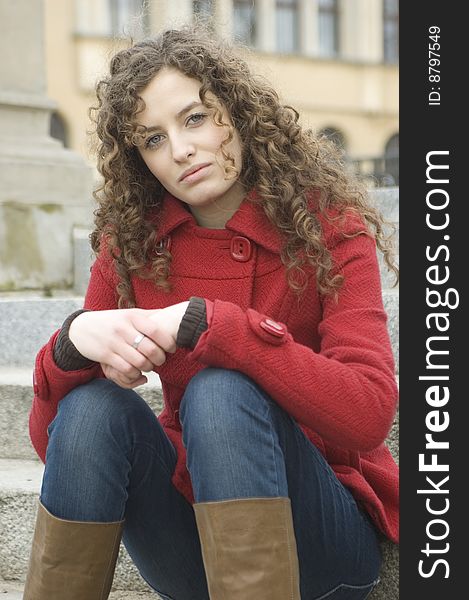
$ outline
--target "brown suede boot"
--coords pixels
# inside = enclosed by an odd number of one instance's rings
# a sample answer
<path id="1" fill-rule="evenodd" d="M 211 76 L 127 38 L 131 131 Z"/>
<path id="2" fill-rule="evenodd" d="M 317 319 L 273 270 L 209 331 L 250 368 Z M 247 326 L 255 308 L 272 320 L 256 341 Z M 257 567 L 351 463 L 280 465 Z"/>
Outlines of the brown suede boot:
<path id="1" fill-rule="evenodd" d="M 211 600 L 300 600 L 298 559 L 289 498 L 251 498 L 233 500 L 197 503 L 194 507 L 209 591 Z"/>
<path id="2" fill-rule="evenodd" d="M 23 600 L 106 600 L 110 592 L 123 529 L 123 522 L 100 523 L 67 521 L 53 516 L 39 503 L 37 518 Z"/>

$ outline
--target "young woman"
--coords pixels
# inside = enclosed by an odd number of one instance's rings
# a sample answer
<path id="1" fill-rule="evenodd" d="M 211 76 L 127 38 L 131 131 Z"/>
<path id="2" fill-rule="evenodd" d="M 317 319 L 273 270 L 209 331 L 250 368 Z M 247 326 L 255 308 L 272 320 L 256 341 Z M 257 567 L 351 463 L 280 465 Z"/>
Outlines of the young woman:
<path id="1" fill-rule="evenodd" d="M 282 105 L 273 89 L 250 73 L 246 63 L 230 48 L 199 29 L 170 30 L 118 53 L 111 61 L 109 76 L 97 85 L 98 166 L 104 182 L 97 191 L 96 226 L 91 238 L 96 257 L 83 310 L 71 315 L 38 354 L 35 372 L 35 396 L 30 418 L 31 438 L 46 465 L 24 599 L 107 599 L 121 538 L 142 576 L 162 598 L 174 600 L 363 599 L 375 587 L 380 567 L 379 534 L 396 541 L 398 525 L 397 467 L 384 443 L 393 420 L 397 399 L 394 366 L 382 302 L 376 246 L 391 258 L 381 219 L 328 143 L 301 129 L 295 110 Z M 156 371 L 162 382 L 164 409 L 158 418 L 133 389 L 146 381 L 145 372 Z"/>

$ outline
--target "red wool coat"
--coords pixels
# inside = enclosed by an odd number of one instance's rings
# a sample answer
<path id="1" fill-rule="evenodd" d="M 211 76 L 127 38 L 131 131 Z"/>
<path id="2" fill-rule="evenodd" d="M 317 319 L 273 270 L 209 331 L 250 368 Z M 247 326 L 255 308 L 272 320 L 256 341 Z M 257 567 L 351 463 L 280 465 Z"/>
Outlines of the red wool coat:
<path id="1" fill-rule="evenodd" d="M 162 383 L 165 408 L 158 418 L 179 454 L 173 482 L 189 501 L 194 502 L 189 474 L 186 468 L 178 409 L 186 384 L 198 370 L 207 366 L 238 370 L 251 377 L 277 402 L 297 420 L 306 434 L 326 458 L 341 482 L 348 487 L 379 529 L 392 540 L 398 540 L 398 468 L 384 442 L 392 424 L 397 402 L 394 362 L 387 329 L 374 241 L 367 235 L 344 239 L 333 225 L 323 223 L 324 236 L 338 269 L 346 278 L 338 300 L 318 296 L 314 274 L 310 274 L 308 287 L 300 301 L 288 286 L 280 256 L 282 237 L 266 218 L 262 208 L 246 200 L 221 231 L 198 226 L 193 217 L 177 199 L 166 196 L 158 238 L 170 240 L 172 292 L 166 294 L 147 280 L 134 278 L 132 282 L 138 307 L 146 309 L 160 308 L 197 296 L 205 298 L 209 304 L 210 324 L 193 351 L 180 349 L 157 369 Z M 38 354 L 35 367 L 33 404 L 30 416 L 30 436 L 39 455 L 44 461 L 47 444 L 47 426 L 55 416 L 59 400 L 76 386 L 103 375 L 99 365 L 78 371 L 64 372 L 54 362 L 52 354 L 57 331 Z M 117 309 L 116 278 L 109 256 L 103 251 L 93 266 L 84 306 L 93 310 Z M 350 219 L 345 227 L 348 234 L 363 229 L 357 219 Z"/>

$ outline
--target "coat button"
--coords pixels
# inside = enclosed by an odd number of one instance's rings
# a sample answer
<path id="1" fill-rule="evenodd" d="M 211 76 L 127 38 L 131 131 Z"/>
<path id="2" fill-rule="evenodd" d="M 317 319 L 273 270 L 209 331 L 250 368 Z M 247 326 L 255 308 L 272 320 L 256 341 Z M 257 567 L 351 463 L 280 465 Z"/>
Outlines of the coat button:
<path id="1" fill-rule="evenodd" d="M 284 336 L 286 332 L 285 327 L 279 323 L 272 320 L 273 319 L 265 318 L 260 323 L 260 325 L 264 330 L 273 335 L 280 338 Z"/>
<path id="2" fill-rule="evenodd" d="M 252 249 L 250 240 L 244 237 L 240 236 L 236 236 L 232 238 L 230 248 L 232 258 L 240 262 L 245 262 L 249 260 L 252 253 Z"/>
<path id="3" fill-rule="evenodd" d="M 33 391 L 35 396 L 38 397 L 39 393 L 39 387 L 37 383 L 36 374 L 37 373 L 33 372 Z"/>
<path id="4" fill-rule="evenodd" d="M 168 251 L 168 253 L 171 249 L 172 242 L 171 241 L 171 236 L 169 235 L 164 237 L 157 243 L 157 248 L 160 250 L 164 249 Z"/>

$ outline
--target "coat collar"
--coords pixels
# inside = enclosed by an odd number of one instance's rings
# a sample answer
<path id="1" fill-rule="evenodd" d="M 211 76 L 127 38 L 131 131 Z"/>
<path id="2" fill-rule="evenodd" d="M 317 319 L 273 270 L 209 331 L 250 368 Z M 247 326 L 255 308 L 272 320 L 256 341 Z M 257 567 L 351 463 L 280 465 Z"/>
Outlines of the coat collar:
<path id="1" fill-rule="evenodd" d="M 279 254 L 284 244 L 284 237 L 274 225 L 270 222 L 258 200 L 258 194 L 253 190 L 247 194 L 236 213 L 227 221 L 225 228 L 235 234 L 244 236 L 271 251 Z M 194 217 L 180 200 L 167 193 L 164 198 L 162 207 L 157 217 L 158 229 L 158 241 L 168 236 L 182 224 L 190 222 L 197 225 Z"/>

